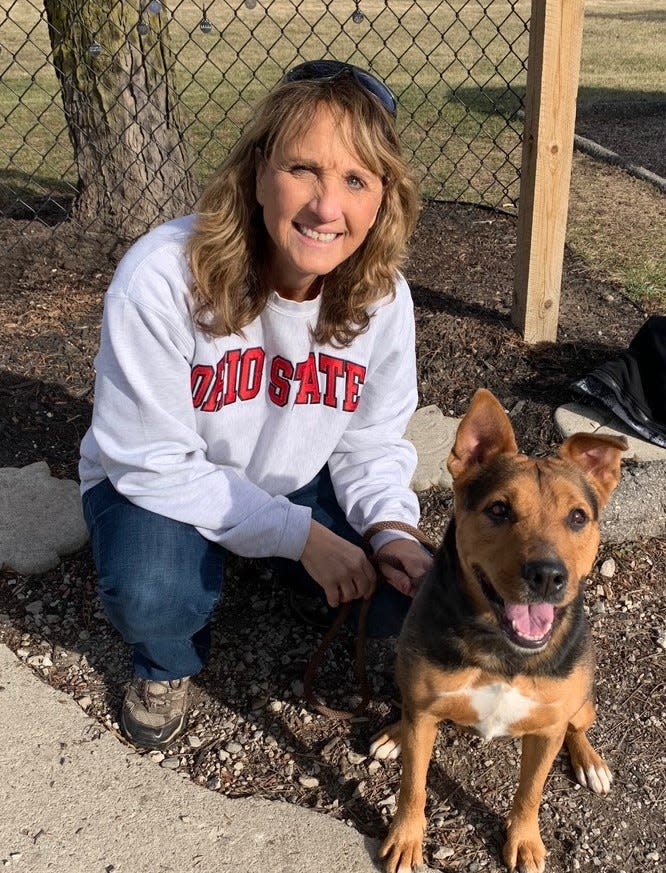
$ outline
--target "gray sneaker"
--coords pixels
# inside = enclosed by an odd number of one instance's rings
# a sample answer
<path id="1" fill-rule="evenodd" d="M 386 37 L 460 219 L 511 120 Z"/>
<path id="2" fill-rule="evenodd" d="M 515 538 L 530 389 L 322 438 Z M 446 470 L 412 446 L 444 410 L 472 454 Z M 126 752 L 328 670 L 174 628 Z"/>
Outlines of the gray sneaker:
<path id="1" fill-rule="evenodd" d="M 120 725 L 123 734 L 133 744 L 142 748 L 153 749 L 161 749 L 169 745 L 184 729 L 187 717 L 188 703 L 189 677 L 168 681 L 147 680 L 134 676 L 129 686 L 122 705 Z"/>

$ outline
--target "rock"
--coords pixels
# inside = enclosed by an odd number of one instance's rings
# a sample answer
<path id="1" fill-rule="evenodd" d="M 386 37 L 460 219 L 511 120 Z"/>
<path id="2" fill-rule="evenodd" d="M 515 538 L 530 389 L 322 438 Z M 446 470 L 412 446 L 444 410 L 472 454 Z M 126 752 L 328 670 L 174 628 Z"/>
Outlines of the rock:
<path id="1" fill-rule="evenodd" d="M 87 542 L 88 534 L 83 517 L 78 483 L 71 480 L 62 480 L 52 477 L 48 465 L 42 461 L 19 468 L 10 467 L 0 468 L 0 568 L 10 568 L 24 574 L 41 573 L 57 566 L 61 556 L 78 550 Z"/>
<path id="2" fill-rule="evenodd" d="M 437 406 L 432 405 L 417 409 L 409 422 L 404 438 L 413 444 L 418 456 L 418 462 L 410 487 L 418 493 L 434 487 L 451 488 L 451 477 L 445 465 L 454 440 L 460 419 L 445 417 Z"/>
<path id="3" fill-rule="evenodd" d="M 614 558 L 609 558 L 604 560 L 600 568 L 600 573 L 603 577 L 607 578 L 611 578 L 615 575 L 616 569 L 616 564 Z"/>
<path id="4" fill-rule="evenodd" d="M 445 846 L 440 848 L 432 855 L 435 860 L 444 860 L 451 857 L 455 854 L 453 849 Z"/>
<path id="5" fill-rule="evenodd" d="M 319 779 L 313 776 L 301 775 L 298 779 L 299 784 L 303 787 L 310 789 L 315 788 L 319 786 Z"/>
<path id="6" fill-rule="evenodd" d="M 347 754 L 347 758 L 350 764 L 357 765 L 365 761 L 367 757 L 366 755 L 363 755 L 350 750 Z"/>

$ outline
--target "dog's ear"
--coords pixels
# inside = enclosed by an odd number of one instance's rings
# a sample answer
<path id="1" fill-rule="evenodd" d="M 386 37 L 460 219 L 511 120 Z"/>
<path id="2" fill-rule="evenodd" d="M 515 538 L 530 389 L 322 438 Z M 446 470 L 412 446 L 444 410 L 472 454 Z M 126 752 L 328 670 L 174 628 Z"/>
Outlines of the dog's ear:
<path id="1" fill-rule="evenodd" d="M 517 454 L 517 446 L 514 433 L 508 417 L 500 404 L 491 392 L 485 389 L 478 389 L 473 396 L 469 409 L 459 425 L 455 441 L 447 462 L 447 467 L 454 480 L 472 466 L 485 463 L 498 454 Z"/>
<path id="2" fill-rule="evenodd" d="M 574 463 L 592 480 L 602 500 L 604 506 L 620 480 L 621 454 L 629 448 L 626 438 L 616 436 L 578 433 L 573 435 L 563 443 L 557 452 L 561 457 Z"/>

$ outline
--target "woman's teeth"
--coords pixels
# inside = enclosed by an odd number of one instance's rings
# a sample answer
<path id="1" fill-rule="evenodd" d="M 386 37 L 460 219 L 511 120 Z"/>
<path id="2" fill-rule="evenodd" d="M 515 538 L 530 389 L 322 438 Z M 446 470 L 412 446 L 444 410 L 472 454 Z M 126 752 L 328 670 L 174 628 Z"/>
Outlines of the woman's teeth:
<path id="1" fill-rule="evenodd" d="M 297 225 L 299 232 L 305 236 L 316 241 L 327 243 L 327 242 L 331 242 L 339 235 L 336 233 L 320 233 L 310 228 L 301 225 Z"/>

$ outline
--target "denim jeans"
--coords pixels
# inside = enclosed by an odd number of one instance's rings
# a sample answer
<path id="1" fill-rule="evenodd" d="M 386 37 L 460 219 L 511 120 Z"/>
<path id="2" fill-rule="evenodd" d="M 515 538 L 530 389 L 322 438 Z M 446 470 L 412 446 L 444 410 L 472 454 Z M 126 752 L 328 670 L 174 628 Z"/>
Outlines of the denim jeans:
<path id="1" fill-rule="evenodd" d="M 98 592 L 107 617 L 133 651 L 133 670 L 139 677 L 156 680 L 169 680 L 197 674 L 206 663 L 210 646 L 210 620 L 223 591 L 226 549 L 204 538 L 193 526 L 139 508 L 117 492 L 107 478 L 83 494 L 83 507 L 98 575 Z M 313 518 L 346 539 L 360 545 L 362 539 L 348 524 L 336 500 L 328 471 L 325 467 L 309 484 L 287 496 L 295 503 L 311 507 Z M 378 587 L 369 612 L 367 629 L 369 636 L 390 636 L 398 633 L 411 600 L 387 584 Z M 323 589 L 312 580 L 298 562 L 278 559 L 280 578 L 300 591 L 325 599 Z M 352 615 L 358 612 L 358 601 Z"/>

